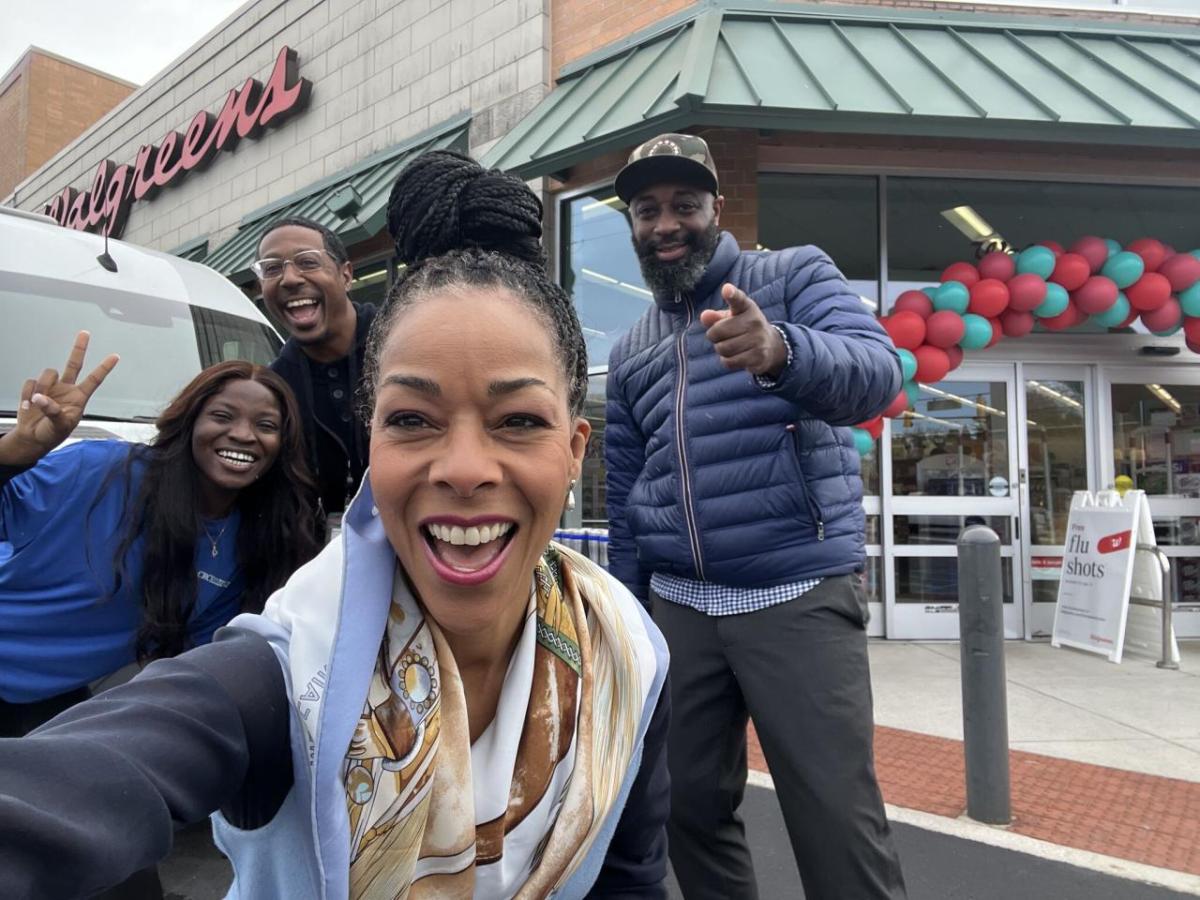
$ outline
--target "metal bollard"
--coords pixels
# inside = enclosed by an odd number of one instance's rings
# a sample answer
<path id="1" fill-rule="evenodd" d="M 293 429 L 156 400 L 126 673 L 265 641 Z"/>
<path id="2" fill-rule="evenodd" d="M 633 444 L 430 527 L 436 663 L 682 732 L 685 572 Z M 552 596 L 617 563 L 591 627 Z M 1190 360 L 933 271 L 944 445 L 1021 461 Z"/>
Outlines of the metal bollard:
<path id="1" fill-rule="evenodd" d="M 957 542 L 961 677 L 962 688 L 967 805 L 967 816 L 987 824 L 1009 824 L 1011 812 L 1003 619 L 1003 593 L 1000 558 L 1000 540 L 996 533 L 986 526 L 976 525 L 965 528 Z"/>

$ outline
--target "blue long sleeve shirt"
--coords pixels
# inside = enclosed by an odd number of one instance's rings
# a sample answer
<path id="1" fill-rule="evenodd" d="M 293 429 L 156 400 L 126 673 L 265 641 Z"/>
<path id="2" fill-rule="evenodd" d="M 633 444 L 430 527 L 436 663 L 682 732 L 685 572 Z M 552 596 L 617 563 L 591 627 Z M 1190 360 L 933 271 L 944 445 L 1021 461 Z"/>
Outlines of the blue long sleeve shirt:
<path id="1" fill-rule="evenodd" d="M 146 463 L 137 459 L 126 465 L 139 446 L 120 441 L 84 441 L 57 450 L 0 487 L 0 699 L 15 703 L 33 702 L 74 690 L 125 666 L 136 659 L 136 638 L 141 620 L 141 587 L 144 539 L 135 540 L 126 557 L 126 577 L 116 593 L 114 555 L 125 534 Z M 198 590 L 188 623 L 189 643 L 194 646 L 209 642 L 214 632 L 239 612 L 243 584 L 236 557 L 238 513 L 224 519 L 205 522 L 208 533 L 199 535 L 194 559 Z"/>

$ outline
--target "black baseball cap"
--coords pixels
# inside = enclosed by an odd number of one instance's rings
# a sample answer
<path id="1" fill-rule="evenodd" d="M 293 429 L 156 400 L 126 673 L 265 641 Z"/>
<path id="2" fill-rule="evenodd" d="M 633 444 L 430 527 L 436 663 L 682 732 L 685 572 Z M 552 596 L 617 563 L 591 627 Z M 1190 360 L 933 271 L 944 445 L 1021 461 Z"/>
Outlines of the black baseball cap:
<path id="1" fill-rule="evenodd" d="M 615 188 L 618 197 L 627 204 L 644 189 L 654 184 L 677 183 L 698 187 L 717 195 L 719 190 L 716 168 L 707 144 L 702 138 L 693 135 L 669 133 L 656 136 L 633 150 L 625 166 L 616 177 Z"/>

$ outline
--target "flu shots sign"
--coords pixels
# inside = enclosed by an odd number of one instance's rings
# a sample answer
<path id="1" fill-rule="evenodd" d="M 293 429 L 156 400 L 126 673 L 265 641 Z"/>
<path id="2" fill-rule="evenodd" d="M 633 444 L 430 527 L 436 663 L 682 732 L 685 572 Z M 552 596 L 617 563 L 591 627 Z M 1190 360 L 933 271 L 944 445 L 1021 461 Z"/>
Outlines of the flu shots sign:
<path id="1" fill-rule="evenodd" d="M 1067 646 L 1104 655 L 1115 664 L 1121 662 L 1129 610 L 1129 601 L 1135 566 L 1157 565 L 1146 553 L 1139 559 L 1136 554 L 1137 543 L 1153 544 L 1155 539 L 1147 501 L 1143 491 L 1128 491 L 1123 498 L 1115 490 L 1096 493 L 1076 492 L 1072 500 L 1052 638 L 1052 646 Z"/>

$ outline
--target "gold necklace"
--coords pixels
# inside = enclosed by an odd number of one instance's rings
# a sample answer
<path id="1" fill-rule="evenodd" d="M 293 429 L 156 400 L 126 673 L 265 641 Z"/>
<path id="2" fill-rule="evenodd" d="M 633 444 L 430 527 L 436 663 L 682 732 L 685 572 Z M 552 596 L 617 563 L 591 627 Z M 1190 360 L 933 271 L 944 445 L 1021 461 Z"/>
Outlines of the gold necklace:
<path id="1" fill-rule="evenodd" d="M 211 545 L 211 555 L 215 560 L 219 555 L 219 543 L 228 526 L 227 521 L 214 540 L 206 524 L 204 527 L 204 532 Z"/>

